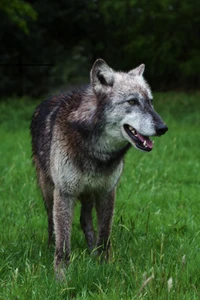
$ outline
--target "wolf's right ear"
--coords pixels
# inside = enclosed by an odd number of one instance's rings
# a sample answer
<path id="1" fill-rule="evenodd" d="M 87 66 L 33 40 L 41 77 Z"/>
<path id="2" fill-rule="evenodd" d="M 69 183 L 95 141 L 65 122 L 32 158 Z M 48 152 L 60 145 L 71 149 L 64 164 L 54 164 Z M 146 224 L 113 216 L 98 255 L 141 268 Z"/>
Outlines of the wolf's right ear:
<path id="1" fill-rule="evenodd" d="M 90 75 L 91 83 L 93 87 L 95 92 L 99 92 L 106 87 L 112 87 L 114 83 L 114 72 L 106 63 L 103 59 L 97 59 L 94 64 L 90 73 Z"/>
<path id="2" fill-rule="evenodd" d="M 134 69 L 128 72 L 128 74 L 132 75 L 136 75 L 141 76 L 143 75 L 145 69 L 145 65 L 143 64 L 141 64 L 141 65 Z"/>

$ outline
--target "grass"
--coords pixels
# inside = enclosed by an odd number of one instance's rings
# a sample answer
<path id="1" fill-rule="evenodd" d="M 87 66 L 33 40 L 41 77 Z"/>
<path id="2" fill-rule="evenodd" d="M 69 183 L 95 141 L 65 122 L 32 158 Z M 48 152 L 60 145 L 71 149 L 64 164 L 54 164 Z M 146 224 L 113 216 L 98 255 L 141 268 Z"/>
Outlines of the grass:
<path id="1" fill-rule="evenodd" d="M 47 249 L 47 224 L 46 215 L 40 193 L 37 188 L 34 170 L 31 163 L 30 138 L 28 129 L 31 116 L 36 104 L 28 99 L 16 100 L 9 99 L 0 103 L 0 227 L 0 299 L 6 300 L 15 299 L 154 299 L 200 299 L 200 240 L 199 153 L 199 111 L 200 107 L 199 94 L 168 93 L 155 95 L 155 105 L 158 111 L 169 126 L 169 132 L 161 138 L 155 138 L 154 150 L 150 153 L 144 153 L 131 149 L 126 158 L 125 169 L 118 188 L 112 235 L 112 251 L 110 263 L 100 265 L 96 258 L 90 256 L 86 248 L 86 244 L 79 223 L 79 213 L 80 207 L 77 203 L 73 227 L 72 242 L 72 262 L 66 274 L 66 282 L 60 283 L 55 281 L 53 269 L 53 261 L 54 247 Z"/>

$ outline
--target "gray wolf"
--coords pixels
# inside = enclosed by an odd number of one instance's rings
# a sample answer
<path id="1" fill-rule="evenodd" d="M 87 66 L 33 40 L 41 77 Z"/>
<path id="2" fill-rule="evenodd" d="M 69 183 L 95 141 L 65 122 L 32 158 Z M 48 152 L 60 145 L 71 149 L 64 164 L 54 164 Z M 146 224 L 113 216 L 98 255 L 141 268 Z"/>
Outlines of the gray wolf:
<path id="1" fill-rule="evenodd" d="M 90 84 L 79 89 L 75 89 L 68 93 L 55 96 L 39 105 L 35 110 L 32 120 L 31 127 L 33 160 L 36 168 L 39 183 L 47 210 L 48 222 L 49 244 L 55 231 L 55 252 L 54 265 L 57 276 L 63 276 L 64 266 L 70 262 L 70 246 L 73 212 L 77 198 L 81 203 L 80 223 L 86 238 L 87 243 L 90 250 L 95 248 L 103 258 L 108 259 L 111 229 L 115 198 L 116 187 L 123 169 L 123 159 L 131 145 L 144 152 L 149 152 L 154 148 L 150 136 L 162 136 L 168 129 L 164 122 L 154 109 L 152 101 L 153 97 L 149 86 L 143 78 L 144 64 L 126 73 L 122 72 L 117 72 L 108 66 L 104 60 L 98 59 L 93 65 L 90 75 Z M 98 228 L 96 239 L 92 220 L 92 210 L 95 206 Z"/>

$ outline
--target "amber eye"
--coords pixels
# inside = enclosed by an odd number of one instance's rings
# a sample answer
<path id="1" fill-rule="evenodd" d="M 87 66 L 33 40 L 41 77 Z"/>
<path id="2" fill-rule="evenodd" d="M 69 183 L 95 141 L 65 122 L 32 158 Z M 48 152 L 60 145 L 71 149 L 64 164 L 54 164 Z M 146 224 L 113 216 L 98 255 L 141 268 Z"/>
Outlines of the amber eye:
<path id="1" fill-rule="evenodd" d="M 135 105 L 137 103 L 137 99 L 131 99 L 127 101 L 129 102 L 128 103 L 131 105 Z"/>

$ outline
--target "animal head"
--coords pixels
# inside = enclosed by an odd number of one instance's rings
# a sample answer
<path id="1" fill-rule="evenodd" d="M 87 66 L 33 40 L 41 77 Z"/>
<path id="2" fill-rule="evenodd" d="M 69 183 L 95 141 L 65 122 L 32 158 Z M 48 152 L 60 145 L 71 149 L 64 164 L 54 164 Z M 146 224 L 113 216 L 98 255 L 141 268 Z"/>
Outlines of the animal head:
<path id="1" fill-rule="evenodd" d="M 152 136 L 159 136 L 165 133 L 168 129 L 168 128 L 154 109 L 153 104 L 153 97 L 149 86 L 143 77 L 143 74 L 145 67 L 144 63 L 127 73 L 121 72 L 117 72 L 108 66 L 104 60 L 98 59 L 94 64 L 91 73 L 91 83 L 94 92 L 99 102 L 100 100 L 106 98 L 106 108 L 105 112 L 106 116 L 106 130 L 108 135 L 121 142 L 125 140 L 129 142 L 138 149 L 144 151 L 151 151 L 153 147 L 153 143 L 149 137 Z"/>

